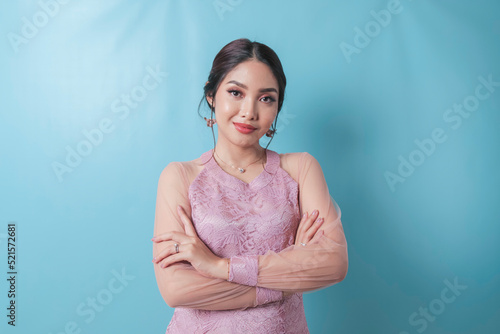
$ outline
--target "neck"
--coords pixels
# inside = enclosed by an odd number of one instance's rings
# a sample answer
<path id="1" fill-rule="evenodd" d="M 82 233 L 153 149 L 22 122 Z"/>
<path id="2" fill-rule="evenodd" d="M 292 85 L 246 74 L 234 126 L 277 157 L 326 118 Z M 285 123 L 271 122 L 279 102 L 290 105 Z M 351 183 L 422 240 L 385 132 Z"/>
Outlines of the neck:
<path id="1" fill-rule="evenodd" d="M 216 144 L 215 151 L 217 154 L 225 163 L 234 165 L 234 167 L 243 167 L 248 165 L 254 162 L 259 159 L 261 159 L 259 162 L 261 163 L 265 161 L 265 149 L 258 144 L 254 146 L 248 147 L 244 147 L 232 145 L 226 145 L 218 141 Z"/>

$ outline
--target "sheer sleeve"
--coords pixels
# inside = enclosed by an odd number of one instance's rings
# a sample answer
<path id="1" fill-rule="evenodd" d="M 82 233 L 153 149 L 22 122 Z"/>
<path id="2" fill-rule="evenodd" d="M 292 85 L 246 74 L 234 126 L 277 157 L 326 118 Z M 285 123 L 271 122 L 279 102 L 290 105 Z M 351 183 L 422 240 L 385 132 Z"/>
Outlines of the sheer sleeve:
<path id="1" fill-rule="evenodd" d="M 212 310 L 241 309 L 252 307 L 282 299 L 282 291 L 259 287 L 252 287 L 217 278 L 213 278 L 202 275 L 187 261 L 180 261 L 162 269 L 158 264 L 153 264 L 158 287 L 163 298 L 170 307 L 179 307 Z M 181 162 L 172 162 L 162 171 L 158 182 L 154 229 L 154 236 L 170 231 L 176 231 L 185 232 L 183 224 L 178 215 L 176 209 L 177 205 L 182 205 L 186 212 L 190 217 L 191 211 L 188 195 L 189 184 L 186 172 Z M 153 243 L 153 257 L 164 249 L 169 243 Z"/>
<path id="2" fill-rule="evenodd" d="M 348 266 L 348 260 L 347 245 L 341 221 L 341 212 L 336 202 L 331 196 L 322 170 L 317 160 L 307 152 L 301 152 L 290 166 L 290 170 L 297 176 L 299 187 L 299 202 L 301 215 L 307 211 L 310 215 L 315 208 L 319 211 L 318 217 L 324 217 L 324 221 L 317 233 L 324 232 L 314 243 L 309 243 L 305 246 L 298 246 L 292 245 L 277 253 L 271 250 L 267 251 L 264 255 L 248 256 L 235 256 L 230 258 L 230 271 L 228 281 L 251 286 L 256 286 L 291 292 L 304 292 L 328 287 L 343 280 L 347 274 Z"/>

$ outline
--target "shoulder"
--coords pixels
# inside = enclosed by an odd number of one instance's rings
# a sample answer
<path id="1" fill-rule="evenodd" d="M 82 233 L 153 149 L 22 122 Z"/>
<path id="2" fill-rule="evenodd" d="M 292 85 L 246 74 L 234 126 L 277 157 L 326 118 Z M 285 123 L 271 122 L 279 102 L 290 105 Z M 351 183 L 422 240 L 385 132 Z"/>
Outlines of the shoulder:
<path id="1" fill-rule="evenodd" d="M 182 180 L 184 185 L 187 181 L 187 184 L 191 180 L 200 172 L 204 165 L 204 162 L 201 157 L 192 160 L 184 161 L 173 161 L 168 164 L 162 171 L 160 175 L 160 181 L 166 182 L 170 184 L 175 183 L 179 184 Z"/>
<path id="2" fill-rule="evenodd" d="M 314 156 L 307 152 L 295 152 L 291 153 L 279 153 L 281 165 L 290 166 L 288 167 L 295 168 L 302 168 L 304 165 L 314 163 L 318 163 L 316 158 Z"/>
<path id="3" fill-rule="evenodd" d="M 292 153 L 280 153 L 280 167 L 284 170 L 295 180 L 300 183 L 300 181 L 305 172 L 311 168 L 312 165 L 315 168 L 320 168 L 318 162 L 314 156 L 307 152 L 294 152 Z"/>
<path id="4" fill-rule="evenodd" d="M 175 182 L 181 179 L 184 174 L 184 167 L 182 162 L 176 161 L 172 161 L 165 167 L 163 169 L 160 174 L 159 179 L 159 183 L 162 183 L 170 185 L 177 183 Z"/>

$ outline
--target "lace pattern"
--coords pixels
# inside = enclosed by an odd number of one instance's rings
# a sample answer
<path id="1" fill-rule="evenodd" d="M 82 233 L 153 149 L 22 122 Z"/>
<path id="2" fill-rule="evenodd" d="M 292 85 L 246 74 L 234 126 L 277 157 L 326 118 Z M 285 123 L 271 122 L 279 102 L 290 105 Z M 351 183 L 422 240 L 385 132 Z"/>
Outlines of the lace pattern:
<path id="1" fill-rule="evenodd" d="M 230 262 L 229 281 L 241 284 L 252 286 L 256 286 L 257 282 L 258 266 L 258 260 L 257 256 L 252 256 L 245 258 L 238 256 L 232 256 Z M 247 275 L 247 271 L 251 273 L 251 275 Z"/>
<path id="2" fill-rule="evenodd" d="M 192 221 L 201 240 L 219 257 L 231 258 L 229 281 L 252 286 L 257 285 L 258 263 L 258 255 L 264 255 L 269 249 L 278 252 L 293 244 L 295 235 L 300 219 L 298 201 L 298 184 L 287 172 L 280 168 L 280 155 L 272 150 L 266 150 L 267 160 L 264 171 L 248 184 L 222 170 L 212 157 L 212 149 L 201 156 L 203 162 L 208 161 L 189 187 L 189 199 L 192 211 Z M 256 307 L 251 308 L 215 311 L 177 307 L 165 333 L 267 333 L 309 333 L 304 312 L 302 294 L 298 293 L 282 298 L 282 292 L 256 286 Z"/>

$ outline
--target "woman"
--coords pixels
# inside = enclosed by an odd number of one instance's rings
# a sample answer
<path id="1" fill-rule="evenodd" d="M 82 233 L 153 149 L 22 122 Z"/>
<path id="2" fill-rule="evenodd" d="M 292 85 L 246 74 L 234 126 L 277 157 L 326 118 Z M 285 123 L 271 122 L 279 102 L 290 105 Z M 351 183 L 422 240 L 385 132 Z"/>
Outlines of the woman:
<path id="1" fill-rule="evenodd" d="M 259 140 L 264 134 L 270 137 L 276 134 L 275 128 L 284 97 L 286 79 L 279 59 L 272 49 L 263 44 L 239 38 L 226 45 L 215 57 L 202 100 L 207 102 L 213 116 L 206 122 L 211 128 L 217 123 L 218 139 L 213 148 L 192 161 L 169 163 L 161 173 L 158 184 L 153 249 L 153 260 L 157 284 L 166 303 L 175 310 L 166 333 L 309 333 L 304 312 L 302 293 L 327 287 L 343 280 L 348 270 L 347 246 L 340 218 L 340 210 L 331 197 L 321 168 L 316 159 L 307 152 L 280 154 L 260 146 Z"/>

